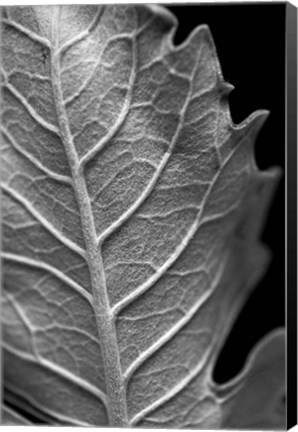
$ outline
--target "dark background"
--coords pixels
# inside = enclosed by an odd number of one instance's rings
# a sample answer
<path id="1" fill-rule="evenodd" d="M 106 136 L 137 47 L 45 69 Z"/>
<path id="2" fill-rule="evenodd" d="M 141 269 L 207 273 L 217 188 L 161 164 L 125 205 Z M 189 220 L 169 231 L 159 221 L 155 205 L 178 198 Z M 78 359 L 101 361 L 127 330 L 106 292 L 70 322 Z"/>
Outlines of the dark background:
<path id="1" fill-rule="evenodd" d="M 255 155 L 258 167 L 264 169 L 274 166 L 281 166 L 284 174 L 285 160 L 285 4 L 220 4 L 208 5 L 179 5 L 167 6 L 179 20 L 179 26 L 174 40 L 175 44 L 181 43 L 195 27 L 201 24 L 207 24 L 211 30 L 225 80 L 236 86 L 229 97 L 230 109 L 234 123 L 239 123 L 256 109 L 268 109 L 270 114 L 258 137 L 255 148 Z M 267 244 L 273 253 L 272 261 L 267 273 L 244 307 L 222 351 L 215 368 L 214 377 L 217 382 L 224 382 L 234 376 L 242 367 L 249 352 L 262 336 L 275 327 L 284 326 L 285 318 L 285 206 L 284 177 L 282 177 L 273 201 L 266 226 L 263 233 L 263 242 Z"/>

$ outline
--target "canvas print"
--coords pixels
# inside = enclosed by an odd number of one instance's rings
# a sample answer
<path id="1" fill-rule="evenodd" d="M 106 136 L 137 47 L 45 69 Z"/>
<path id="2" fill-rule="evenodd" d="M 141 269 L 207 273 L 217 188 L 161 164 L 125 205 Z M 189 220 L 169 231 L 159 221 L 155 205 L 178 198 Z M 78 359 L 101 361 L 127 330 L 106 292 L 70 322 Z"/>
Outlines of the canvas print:
<path id="1" fill-rule="evenodd" d="M 1 7 L 1 149 L 2 275 L 1 312 L 3 380 L 1 420 L 2 425 L 43 425 L 183 429 L 285 429 L 284 230 L 284 21 L 285 5 L 190 5 L 102 4 L 94 5 L 19 6 Z"/>

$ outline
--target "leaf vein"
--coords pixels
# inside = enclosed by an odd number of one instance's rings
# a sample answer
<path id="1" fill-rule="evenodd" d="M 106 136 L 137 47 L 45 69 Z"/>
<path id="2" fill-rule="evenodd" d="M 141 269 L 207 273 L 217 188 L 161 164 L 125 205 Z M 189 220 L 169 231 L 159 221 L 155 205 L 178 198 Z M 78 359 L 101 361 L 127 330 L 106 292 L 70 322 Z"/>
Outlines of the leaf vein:
<path id="1" fill-rule="evenodd" d="M 145 408 L 133 417 L 130 422 L 130 427 L 133 427 L 148 414 L 161 406 L 167 402 L 178 394 L 187 387 L 188 384 L 194 379 L 195 379 L 202 370 L 210 357 L 210 350 L 205 353 L 204 357 L 200 360 L 195 368 L 190 372 L 188 376 L 187 376 L 173 387 L 168 393 Z"/>
<path id="2" fill-rule="evenodd" d="M 167 261 L 160 267 L 156 273 L 143 284 L 139 286 L 136 290 L 131 293 L 126 297 L 113 306 L 112 311 L 114 317 L 124 308 L 133 301 L 152 287 L 166 272 L 177 260 L 186 248 L 193 237 L 202 225 L 203 224 L 202 219 L 203 214 L 206 203 L 212 191 L 213 187 L 221 173 L 221 171 L 218 171 L 210 185 L 208 189 L 202 202 L 200 210 L 196 219 L 192 225 L 184 238 L 173 254 L 169 257 Z M 232 157 L 236 152 L 240 146 L 237 146 L 228 156 L 223 164 L 223 167 L 228 164 Z"/>
<path id="3" fill-rule="evenodd" d="M 53 90 L 54 98 L 62 141 L 65 148 L 73 178 L 75 192 L 80 214 L 82 227 L 86 248 L 87 259 L 93 295 L 93 305 L 101 348 L 105 374 L 107 397 L 109 401 L 108 414 L 111 426 L 127 426 L 128 421 L 127 416 L 126 394 L 123 385 L 123 379 L 119 356 L 119 352 L 116 333 L 115 325 L 110 313 L 110 308 L 106 284 L 105 272 L 103 267 L 101 251 L 96 242 L 96 229 L 86 182 L 82 168 L 79 163 L 79 160 L 71 132 L 68 117 L 63 99 L 63 93 L 61 79 L 61 65 L 59 51 L 59 42 L 58 38 L 59 30 L 60 7 L 56 7 L 54 17 L 52 24 L 52 30 L 54 45 L 51 55 L 51 66 Z"/>
<path id="4" fill-rule="evenodd" d="M 6 79 L 4 83 L 4 84 L 9 91 L 14 95 L 27 111 L 29 113 L 33 120 L 35 120 L 37 124 L 38 124 L 46 130 L 51 132 L 59 136 L 60 137 L 58 128 L 47 121 L 39 115 L 27 101 L 22 94 L 18 92 L 14 87 L 14 86 L 9 83 L 7 79 Z"/>
<path id="5" fill-rule="evenodd" d="M 59 52 L 60 55 L 63 55 L 69 49 L 74 45 L 80 42 L 89 36 L 90 34 L 95 28 L 99 23 L 104 12 L 106 5 L 102 5 L 100 6 L 99 6 L 94 18 L 87 29 L 77 36 L 70 40 L 60 47 Z"/>
<path id="6" fill-rule="evenodd" d="M 39 213 L 29 201 L 20 194 L 10 187 L 2 183 L 1 186 L 4 191 L 16 201 L 24 207 L 41 225 L 43 227 L 64 245 L 79 255 L 86 260 L 86 255 L 85 251 L 76 244 L 70 240 L 66 237 L 52 225 L 50 223 L 46 218 Z"/>
<path id="7" fill-rule="evenodd" d="M 15 141 L 13 137 L 3 125 L 1 125 L 1 130 L 4 135 L 6 135 L 7 138 L 10 142 L 13 148 L 23 156 L 37 168 L 43 172 L 52 179 L 62 183 L 68 184 L 72 186 L 73 185 L 72 180 L 69 176 L 61 175 L 47 168 L 39 161 L 34 157 Z"/>
<path id="8" fill-rule="evenodd" d="M 56 277 L 63 282 L 70 286 L 87 300 L 91 306 L 93 306 L 92 295 L 88 293 L 88 291 L 79 284 L 62 272 L 56 268 L 46 263 L 39 261 L 23 256 L 12 253 L 2 251 L 1 255 L 4 260 L 11 261 L 24 265 L 44 270 Z"/>
<path id="9" fill-rule="evenodd" d="M 59 422 L 63 422 L 67 424 L 67 426 L 74 426 L 89 427 L 94 425 L 81 421 L 77 420 L 53 411 L 39 403 L 29 395 L 22 391 L 14 385 L 10 383 L 5 383 L 5 387 L 11 392 L 15 395 L 17 395 L 30 404 L 31 407 L 39 410 L 39 416 L 44 414 L 49 416 L 57 420 L 57 423 L 52 424 L 56 426 L 62 426 Z M 11 398 L 8 396 L 7 401 Z"/>
<path id="10" fill-rule="evenodd" d="M 181 329 L 187 325 L 190 321 L 197 313 L 204 304 L 211 298 L 215 291 L 217 287 L 225 267 L 225 262 L 222 262 L 209 288 L 198 300 L 193 306 L 185 315 L 182 319 L 181 319 L 166 333 L 153 344 L 145 351 L 129 366 L 125 372 L 124 376 L 127 381 L 130 378 L 136 369 L 150 357 L 159 349 L 173 338 Z"/>
<path id="11" fill-rule="evenodd" d="M 39 355 L 37 359 L 27 353 L 21 351 L 3 342 L 2 344 L 3 348 L 9 352 L 17 357 L 19 357 L 23 360 L 32 363 L 37 363 L 53 372 L 67 381 L 69 381 L 79 387 L 90 393 L 94 396 L 101 400 L 106 407 L 107 405 L 106 395 L 99 389 L 88 382 L 84 379 L 76 375 L 55 363 L 44 358 Z"/>
<path id="12" fill-rule="evenodd" d="M 13 27 L 17 30 L 24 34 L 34 41 L 40 43 L 40 44 L 45 46 L 50 49 L 50 42 L 46 39 L 38 35 L 32 31 L 28 29 L 22 25 L 13 21 L 9 19 L 2 18 L 2 22 L 9 26 Z"/>
<path id="13" fill-rule="evenodd" d="M 138 209 L 150 194 L 157 182 L 169 159 L 175 146 L 178 139 L 183 126 L 184 119 L 188 105 L 191 99 L 192 85 L 193 78 L 195 74 L 200 56 L 198 53 L 196 64 L 193 71 L 187 96 L 183 107 L 181 113 L 179 122 L 176 131 L 174 135 L 167 151 L 162 159 L 160 164 L 154 175 L 153 175 L 151 180 L 140 196 L 130 208 L 116 221 L 99 236 L 98 241 L 99 244 L 103 243 L 112 233 L 126 222 Z"/>
<path id="14" fill-rule="evenodd" d="M 98 153 L 103 150 L 106 145 L 117 133 L 126 120 L 131 104 L 134 87 L 136 76 L 137 61 L 136 50 L 136 45 L 135 34 L 132 39 L 132 53 L 133 61 L 130 78 L 128 86 L 128 91 L 126 96 L 125 101 L 120 114 L 117 120 L 113 126 L 107 134 L 86 154 L 82 158 L 80 162 L 83 167 L 86 163 L 92 159 Z"/>

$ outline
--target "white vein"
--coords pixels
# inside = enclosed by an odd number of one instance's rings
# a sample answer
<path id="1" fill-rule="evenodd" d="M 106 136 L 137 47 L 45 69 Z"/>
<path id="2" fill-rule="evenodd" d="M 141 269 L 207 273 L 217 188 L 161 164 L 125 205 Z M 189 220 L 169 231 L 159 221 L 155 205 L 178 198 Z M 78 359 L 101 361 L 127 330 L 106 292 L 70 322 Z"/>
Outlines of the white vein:
<path id="1" fill-rule="evenodd" d="M 55 363 L 52 362 L 40 356 L 40 355 L 36 358 L 29 354 L 21 351 L 12 347 L 3 341 L 2 345 L 5 349 L 15 356 L 20 358 L 25 361 L 32 363 L 41 365 L 55 374 L 83 389 L 94 396 L 99 399 L 103 402 L 105 406 L 107 405 L 106 396 L 101 390 L 90 383 L 81 377 L 76 375 Z"/>
<path id="2" fill-rule="evenodd" d="M 9 294 L 8 292 L 4 292 L 4 296 L 7 297 L 10 302 L 24 324 L 33 339 L 33 331 L 31 327 L 31 324 L 26 315 L 24 311 L 15 299 L 13 295 Z"/>
<path id="3" fill-rule="evenodd" d="M 118 176 L 123 176 L 123 173 L 126 174 L 126 172 L 129 168 L 134 166 L 135 165 L 135 161 L 133 160 L 118 171 L 115 171 L 115 172 L 102 187 L 97 189 L 94 195 L 91 200 L 92 203 L 96 202 L 100 196 L 104 191 L 108 189 L 109 186 L 113 184 L 113 182 L 117 181 Z M 134 175 L 131 172 L 129 178 L 130 178 Z M 127 177 L 126 175 L 125 180 Z M 108 204 L 111 205 L 111 203 Z"/>
<path id="4" fill-rule="evenodd" d="M 22 25 L 13 21 L 12 20 L 3 18 L 1 21 L 6 24 L 14 28 L 27 36 L 34 41 L 39 43 L 49 48 L 51 47 L 50 42 L 46 39 L 38 35 L 34 32 L 30 30 Z"/>
<path id="5" fill-rule="evenodd" d="M 177 213 L 179 213 L 185 211 L 193 211 L 191 210 L 199 211 L 201 207 L 202 206 L 194 205 L 196 204 L 191 204 L 184 207 L 180 207 L 174 208 L 171 210 L 161 213 L 143 214 L 141 213 L 137 215 L 138 219 L 150 220 L 151 219 L 162 219 L 167 218 Z"/>
<path id="6" fill-rule="evenodd" d="M 50 265 L 42 261 L 29 258 L 24 256 L 6 252 L 1 252 L 1 256 L 4 260 L 11 261 L 17 263 L 46 271 L 54 276 L 58 279 L 66 284 L 77 292 L 81 295 L 88 301 L 91 306 L 93 306 L 93 298 L 91 294 L 84 288 L 57 268 Z"/>
<path id="7" fill-rule="evenodd" d="M 15 409 L 15 406 L 13 410 L 7 406 L 6 405 L 8 401 L 6 399 L 4 403 L 4 401 L 1 402 L 1 425 L 7 425 L 5 421 L 5 414 L 6 414 L 12 418 L 13 420 L 18 422 L 18 425 L 24 425 L 22 426 L 28 425 L 32 425 L 28 419 L 20 415 Z M 12 425 L 11 421 L 9 418 L 9 425 Z"/>
<path id="8" fill-rule="evenodd" d="M 66 237 L 52 225 L 49 222 L 43 215 L 39 213 L 29 201 L 20 194 L 10 187 L 3 183 L 2 182 L 1 186 L 3 190 L 26 209 L 39 223 L 61 243 L 79 255 L 86 260 L 86 252 L 75 243 L 70 240 Z"/>
<path id="9" fill-rule="evenodd" d="M 56 135 L 60 137 L 58 128 L 52 124 L 47 121 L 37 113 L 33 107 L 28 103 L 24 96 L 9 83 L 7 79 L 6 79 L 4 83 L 4 84 L 9 91 L 13 94 L 24 107 L 31 116 L 33 120 L 35 120 L 37 124 L 38 124 L 46 130 L 56 134 Z"/>
<path id="10" fill-rule="evenodd" d="M 76 99 L 78 99 L 83 92 L 88 86 L 89 84 L 92 80 L 96 72 L 98 67 L 102 62 L 101 63 L 102 56 L 106 47 L 104 47 L 101 52 L 90 74 L 89 75 L 80 87 L 75 93 L 64 100 L 64 104 L 65 106 L 70 104 Z M 116 40 L 131 39 L 131 35 L 119 35 L 112 38 L 110 38 L 109 43 L 112 41 Z M 71 67 L 72 66 L 69 66 L 63 70 L 62 71 L 63 73 Z M 126 89 L 126 86 L 122 86 L 118 85 L 117 87 Z M 93 61 L 91 64 L 94 63 Z"/>
<path id="11" fill-rule="evenodd" d="M 105 9 L 105 5 L 101 5 L 103 6 L 98 6 L 98 9 L 95 15 L 88 28 L 72 39 L 68 41 L 63 45 L 59 48 L 59 55 L 63 54 L 74 45 L 80 42 L 89 36 L 90 34 L 96 27 L 100 21 Z"/>
<path id="12" fill-rule="evenodd" d="M 90 333 L 89 333 L 83 329 L 68 325 L 56 323 L 52 323 L 46 326 L 43 326 L 41 330 L 37 329 L 37 331 L 42 331 L 40 332 L 49 331 L 61 330 L 63 331 L 76 333 L 85 337 L 96 344 L 96 345 L 100 346 L 99 339 Z"/>
<path id="13" fill-rule="evenodd" d="M 67 176 L 63 175 L 61 175 L 51 170 L 46 167 L 37 159 L 28 152 L 21 146 L 15 141 L 13 137 L 6 128 L 2 125 L 0 127 L 2 132 L 7 138 L 10 142 L 13 148 L 22 155 L 37 168 L 43 172 L 49 177 L 59 182 L 71 185 L 71 187 L 73 183 L 71 178 Z"/>
<path id="14" fill-rule="evenodd" d="M 182 380 L 178 383 L 166 394 L 162 397 L 151 404 L 142 410 L 131 419 L 130 423 L 130 427 L 134 427 L 138 422 L 148 414 L 159 407 L 167 402 L 179 393 L 184 389 L 185 389 L 190 382 L 197 377 L 197 375 L 201 372 L 208 360 L 211 352 L 207 351 L 204 357 L 200 360 L 195 368 Z"/>
<path id="15" fill-rule="evenodd" d="M 52 73 L 53 93 L 61 135 L 62 141 L 64 145 L 73 177 L 77 201 L 80 212 L 83 233 L 85 241 L 91 283 L 93 295 L 93 301 L 96 321 L 98 329 L 98 335 L 100 339 L 103 363 L 106 381 L 106 391 L 108 395 L 109 402 L 108 413 L 111 424 L 127 426 L 127 410 L 125 389 L 123 386 L 123 381 L 117 341 L 115 325 L 110 316 L 109 303 L 104 268 L 103 268 L 101 252 L 98 248 L 96 242 L 96 229 L 89 196 L 86 183 L 82 170 L 79 169 L 79 164 L 78 155 L 74 143 L 70 128 L 68 117 L 63 99 L 63 93 L 61 83 L 61 69 L 59 52 L 57 52 L 58 46 L 60 7 L 56 7 L 53 21 L 52 22 L 52 36 L 55 43 L 52 53 L 52 65 L 51 69 Z"/>
<path id="16" fill-rule="evenodd" d="M 15 396 L 21 397 L 21 398 L 30 405 L 25 409 L 35 415 L 34 409 L 38 409 L 38 416 L 44 418 L 47 422 L 49 419 L 45 416 L 49 416 L 57 421 L 64 422 L 69 426 L 78 426 L 87 427 L 94 426 L 89 423 L 83 422 L 76 419 L 70 418 L 67 416 L 53 411 L 39 403 L 29 395 L 20 389 L 16 386 L 10 383 L 6 382 L 5 387 Z M 16 404 L 14 399 L 8 393 L 7 397 L 7 401 L 12 400 L 12 402 L 18 406 L 18 400 Z M 61 424 L 51 423 L 56 426 L 61 426 Z"/>
<path id="17" fill-rule="evenodd" d="M 130 208 L 117 220 L 99 236 L 98 241 L 99 244 L 103 243 L 110 235 L 122 225 L 134 214 L 149 195 L 153 189 L 155 185 L 166 165 L 170 157 L 178 139 L 181 131 L 183 127 L 184 119 L 192 94 L 193 82 L 194 78 L 197 68 L 200 56 L 200 53 L 198 53 L 197 59 L 192 75 L 190 79 L 190 84 L 188 94 L 185 101 L 184 105 L 181 111 L 180 119 L 175 133 L 167 151 L 162 159 L 158 168 L 153 176 L 151 180 L 140 196 Z"/>
<path id="18" fill-rule="evenodd" d="M 109 42 L 114 41 L 119 39 L 130 38 L 134 39 L 142 33 L 153 20 L 153 18 L 150 18 L 145 24 L 134 32 L 134 34 L 122 34 L 109 38 Z M 103 52 L 106 47 L 105 47 L 100 54 L 98 61 L 97 61 L 93 70 L 86 82 L 83 85 L 76 93 L 68 98 L 64 101 L 65 105 L 71 103 L 74 99 L 78 97 L 87 85 L 93 76 L 100 62 L 102 55 Z M 88 35 L 86 34 L 84 35 L 79 35 L 71 41 L 69 43 L 72 45 L 77 42 L 86 37 Z M 69 67 L 63 69 L 63 73 L 64 72 L 72 67 L 73 65 L 71 66 L 67 66 Z M 133 39 L 133 43 L 135 43 L 134 41 Z M 63 46 L 62 49 L 64 49 Z"/>
<path id="19" fill-rule="evenodd" d="M 7 297 L 10 302 L 21 320 L 27 329 L 29 334 L 30 334 L 32 342 L 34 337 L 32 327 L 31 329 L 31 324 L 24 311 L 20 306 L 13 296 L 6 292 L 4 292 L 4 296 Z M 35 347 L 33 342 L 32 346 L 33 345 L 34 354 L 36 354 L 35 351 Z"/>
<path id="20" fill-rule="evenodd" d="M 123 106 L 120 114 L 117 120 L 113 126 L 105 136 L 86 154 L 82 158 L 80 162 L 82 168 L 89 161 L 99 152 L 103 149 L 108 142 L 114 137 L 124 123 L 127 117 L 131 103 L 136 75 L 137 62 L 136 49 L 136 45 L 135 36 L 133 36 L 132 41 L 132 64 L 131 73 L 128 85 L 128 90 L 127 94 L 125 98 L 125 102 Z"/>
<path id="21" fill-rule="evenodd" d="M 209 223 L 209 222 L 218 220 L 222 219 L 226 217 L 238 209 L 241 203 L 241 199 L 240 199 L 237 201 L 223 212 L 221 213 L 215 213 L 211 215 L 205 216 L 207 217 L 202 218 L 201 224 Z"/>
<path id="22" fill-rule="evenodd" d="M 183 318 L 178 321 L 171 329 L 160 338 L 145 351 L 133 362 L 130 365 L 127 369 L 124 374 L 125 380 L 128 380 L 137 368 L 149 358 L 154 353 L 175 336 L 197 313 L 200 309 L 213 294 L 215 291 L 219 283 L 227 261 L 223 258 L 221 265 L 218 270 L 209 288 L 188 311 Z"/>
<path id="23" fill-rule="evenodd" d="M 144 284 L 140 285 L 137 289 L 121 300 L 113 306 L 112 311 L 113 315 L 115 316 L 125 307 L 133 301 L 152 287 L 165 273 L 179 257 L 183 252 L 186 248 L 202 224 L 203 223 L 201 219 L 202 218 L 205 206 L 208 199 L 211 194 L 213 187 L 220 175 L 223 169 L 217 172 L 206 193 L 201 205 L 201 210 L 200 210 L 196 219 L 183 239 L 175 251 L 165 262 L 152 277 L 147 280 Z M 237 145 L 230 154 L 223 164 L 222 168 L 228 163 L 239 148 Z M 208 221 L 207 217 L 204 222 L 204 223 Z M 231 210 L 230 208 L 228 212 Z"/>

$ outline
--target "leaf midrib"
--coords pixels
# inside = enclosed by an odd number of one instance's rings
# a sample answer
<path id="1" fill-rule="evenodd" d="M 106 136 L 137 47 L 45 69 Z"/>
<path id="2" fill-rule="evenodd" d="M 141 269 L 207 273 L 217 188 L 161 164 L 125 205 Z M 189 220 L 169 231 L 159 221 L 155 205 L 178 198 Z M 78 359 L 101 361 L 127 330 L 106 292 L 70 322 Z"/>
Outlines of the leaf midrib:
<path id="1" fill-rule="evenodd" d="M 57 59 L 52 68 L 57 71 L 57 76 L 52 79 L 53 86 L 57 85 L 55 99 L 62 139 L 70 165 L 78 204 L 80 211 L 84 238 L 86 243 L 87 256 L 94 301 L 94 308 L 102 347 L 103 361 L 105 365 L 105 370 L 109 407 L 110 426 L 130 426 L 127 413 L 126 392 L 126 385 L 127 377 L 122 375 L 117 338 L 114 322 L 115 313 L 110 307 L 105 281 L 105 276 L 100 249 L 104 239 L 130 215 L 135 211 L 152 190 L 156 180 L 160 175 L 167 163 L 173 148 L 180 134 L 181 128 L 191 95 L 193 75 L 190 80 L 190 87 L 185 101 L 177 130 L 161 164 L 148 188 L 132 208 L 127 211 L 119 220 L 97 238 L 96 229 L 89 196 L 83 172 L 86 161 L 102 148 L 102 144 L 89 154 L 79 160 L 73 141 L 69 127 L 59 77 L 59 48 L 57 42 L 57 27 L 53 34 L 57 45 L 53 52 Z M 193 74 L 195 73 L 200 56 L 198 55 Z M 57 26 L 58 19 L 53 20 Z M 108 141 L 104 139 L 104 144 Z"/>
<path id="2" fill-rule="evenodd" d="M 72 175 L 75 193 L 79 209 L 90 277 L 93 296 L 93 305 L 98 331 L 104 368 L 108 404 L 109 426 L 128 427 L 128 422 L 125 385 L 122 374 L 115 325 L 110 309 L 105 277 L 100 247 L 97 242 L 96 229 L 82 164 L 80 162 L 75 147 L 69 125 L 68 118 L 64 103 L 60 77 L 60 64 L 61 52 L 59 48 L 59 29 L 60 7 L 56 6 L 52 24 L 52 35 L 53 47 L 51 47 L 51 69 L 53 93 L 61 139 L 64 146 Z"/>

